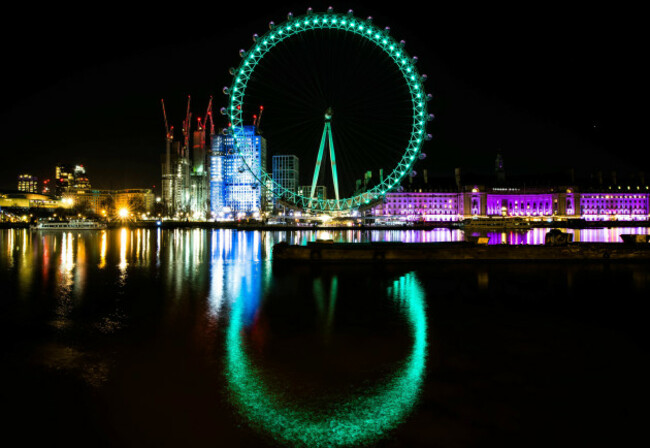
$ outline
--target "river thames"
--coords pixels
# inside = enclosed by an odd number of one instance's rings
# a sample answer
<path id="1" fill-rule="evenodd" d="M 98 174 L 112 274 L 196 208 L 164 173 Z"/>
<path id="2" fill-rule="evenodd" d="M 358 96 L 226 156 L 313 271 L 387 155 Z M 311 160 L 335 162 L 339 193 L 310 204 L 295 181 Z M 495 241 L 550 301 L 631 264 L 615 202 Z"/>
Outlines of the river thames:
<path id="1" fill-rule="evenodd" d="M 650 370 L 650 346 L 646 311 L 650 293 L 650 263 L 485 263 L 287 266 L 272 262 L 272 246 L 284 240 L 297 245 L 316 240 L 439 242 L 464 240 L 459 229 L 277 232 L 196 229 L 192 230 L 125 229 L 65 232 L 0 229 L 0 311 L 3 438 L 21 447 L 43 442 L 59 446 L 182 446 L 186 447 L 243 446 L 327 446 L 428 447 L 531 446 L 646 445 Z M 648 233 L 648 228 L 572 229 L 575 241 L 619 242 L 621 233 Z M 543 244 L 546 228 L 523 232 L 490 233 L 490 244 Z"/>

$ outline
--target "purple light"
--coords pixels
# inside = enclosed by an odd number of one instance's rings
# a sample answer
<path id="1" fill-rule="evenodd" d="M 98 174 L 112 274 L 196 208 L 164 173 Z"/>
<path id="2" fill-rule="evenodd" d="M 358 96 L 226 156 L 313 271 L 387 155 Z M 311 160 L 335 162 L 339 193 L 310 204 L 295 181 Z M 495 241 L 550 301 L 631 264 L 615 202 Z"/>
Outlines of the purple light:
<path id="1" fill-rule="evenodd" d="M 377 218 L 390 218 L 395 221 L 412 222 L 451 222 L 473 217 L 489 217 L 504 216 L 537 219 L 549 219 L 553 217 L 570 218 L 582 218 L 589 221 L 606 221 L 611 220 L 630 221 L 647 220 L 650 208 L 649 204 L 650 194 L 637 192 L 605 193 L 574 193 L 571 189 L 565 193 L 546 192 L 526 193 L 521 192 L 511 193 L 492 192 L 482 193 L 476 188 L 471 192 L 454 193 L 444 192 L 414 192 L 388 193 L 383 204 L 372 209 L 372 215 Z"/>

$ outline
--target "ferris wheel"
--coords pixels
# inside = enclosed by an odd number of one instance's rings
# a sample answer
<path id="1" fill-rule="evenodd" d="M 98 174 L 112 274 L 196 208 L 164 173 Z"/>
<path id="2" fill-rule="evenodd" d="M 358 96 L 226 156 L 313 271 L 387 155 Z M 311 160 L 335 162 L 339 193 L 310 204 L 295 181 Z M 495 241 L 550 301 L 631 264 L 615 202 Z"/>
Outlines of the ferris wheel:
<path id="1" fill-rule="evenodd" d="M 370 206 L 382 200 L 388 192 L 398 189 L 405 178 L 414 175 L 413 166 L 417 159 L 424 159 L 423 144 L 432 138 L 426 131 L 427 122 L 434 118 L 427 111 L 427 103 L 432 97 L 422 87 L 426 77 L 416 69 L 417 57 L 410 57 L 404 47 L 404 41 L 397 41 L 390 34 L 390 29 L 377 27 L 370 17 L 363 19 L 354 16 L 351 10 L 346 13 L 336 13 L 330 8 L 325 13 L 315 13 L 310 8 L 305 15 L 295 16 L 289 12 L 286 21 L 278 25 L 271 22 L 265 35 L 253 35 L 254 45 L 248 50 L 240 50 L 241 61 L 238 67 L 230 70 L 233 77 L 231 85 L 222 89 L 230 100 L 221 112 L 228 117 L 235 151 L 242 156 L 242 165 L 254 175 L 261 186 L 272 192 L 275 198 L 292 207 L 315 212 L 347 212 Z M 293 110 L 275 114 L 292 133 L 291 138 L 302 133 L 310 134 L 302 148 L 310 154 L 301 159 L 301 166 L 315 158 L 313 175 L 303 189 L 289 188 L 280 182 L 264 167 L 253 167 L 243 154 L 248 132 L 245 127 L 246 115 L 265 99 L 256 84 L 264 84 L 269 92 L 282 91 L 273 85 L 273 78 L 293 90 L 275 102 L 285 105 L 293 99 L 297 103 L 318 107 L 319 130 L 314 125 L 302 126 L 303 114 Z M 339 102 L 337 96 L 322 85 L 320 72 L 328 72 L 330 78 L 339 76 L 338 85 L 348 85 L 363 72 L 363 63 L 371 58 L 381 60 L 365 78 L 382 79 L 367 95 L 370 100 L 393 88 L 397 106 L 391 106 L 390 101 L 365 107 L 368 113 L 346 114 L 348 106 L 337 108 L 330 103 Z M 395 128 L 399 136 L 385 145 L 375 142 L 362 143 L 364 133 L 369 134 L 367 123 L 358 120 L 350 134 L 357 135 L 337 145 L 338 131 L 343 134 L 347 126 L 357 118 L 374 113 L 380 118 L 392 113 L 391 124 L 384 123 L 380 129 Z M 363 170 L 341 162 L 356 157 L 359 166 L 381 158 L 382 153 L 392 154 L 389 161 L 382 160 L 381 176 L 376 176 L 373 182 L 353 185 L 350 179 Z M 304 59 L 328 60 L 315 70 L 318 79 L 312 84 L 291 78 L 292 67 L 306 65 L 299 62 L 287 62 L 289 57 L 298 54 Z M 332 59 L 332 49 L 338 40 L 354 46 L 344 64 Z M 326 172 L 330 176 L 328 182 L 333 186 L 334 198 L 328 198 L 316 193 L 319 180 Z M 353 108 L 362 100 L 359 87 L 338 96 L 357 95 Z M 297 85 L 306 92 L 293 92 Z M 321 93 L 325 100 L 311 98 Z M 271 107 L 265 107 L 267 118 L 271 112 Z M 323 56 L 313 57 L 320 48 Z"/>

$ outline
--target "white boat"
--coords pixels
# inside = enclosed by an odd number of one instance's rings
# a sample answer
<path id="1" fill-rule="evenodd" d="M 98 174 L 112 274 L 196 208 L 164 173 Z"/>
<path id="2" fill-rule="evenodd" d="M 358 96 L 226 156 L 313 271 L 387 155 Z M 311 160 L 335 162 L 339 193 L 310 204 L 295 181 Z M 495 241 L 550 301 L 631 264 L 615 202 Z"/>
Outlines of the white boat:
<path id="1" fill-rule="evenodd" d="M 32 226 L 33 229 L 42 230 L 83 230 L 106 229 L 108 224 L 93 220 L 71 220 L 69 221 L 64 221 L 60 222 L 54 221 L 41 221 Z"/>
<path id="2" fill-rule="evenodd" d="M 457 227 L 464 229 L 480 230 L 499 229 L 521 229 L 526 230 L 532 228 L 533 224 L 530 222 L 518 217 L 498 218 L 494 217 L 492 218 L 476 218 L 466 219 L 458 223 Z"/>

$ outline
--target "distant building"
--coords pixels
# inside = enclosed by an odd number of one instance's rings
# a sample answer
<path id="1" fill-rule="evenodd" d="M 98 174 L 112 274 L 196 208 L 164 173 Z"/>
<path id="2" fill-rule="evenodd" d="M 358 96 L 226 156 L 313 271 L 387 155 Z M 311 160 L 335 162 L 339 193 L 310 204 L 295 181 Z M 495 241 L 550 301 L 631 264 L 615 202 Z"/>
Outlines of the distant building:
<path id="1" fill-rule="evenodd" d="M 64 192 L 68 191 L 69 187 L 73 184 L 74 180 L 74 174 L 73 167 L 68 164 L 57 164 L 55 168 L 55 191 L 54 191 L 57 196 L 61 196 Z"/>
<path id="2" fill-rule="evenodd" d="M 23 192 L 34 193 L 38 193 L 38 178 L 29 174 L 22 174 L 18 176 L 18 186 L 17 190 Z"/>
<path id="3" fill-rule="evenodd" d="M 75 165 L 73 171 L 73 183 L 70 187 L 77 189 L 88 189 L 92 187 L 86 175 L 86 171 L 83 165 Z"/>
<path id="4" fill-rule="evenodd" d="M 230 215 L 234 217 L 241 214 L 250 215 L 263 211 L 266 205 L 265 201 L 266 197 L 263 186 L 258 181 L 262 170 L 266 170 L 266 139 L 257 133 L 255 126 L 243 126 L 243 134 L 244 140 L 237 151 L 234 145 L 234 138 L 231 130 L 223 134 L 217 135 L 212 141 L 212 146 L 210 156 L 210 195 L 211 213 L 214 218 Z"/>
<path id="5" fill-rule="evenodd" d="M 34 209 L 49 209 L 68 208 L 70 205 L 68 201 L 64 201 L 48 195 L 33 193 L 20 192 L 16 193 L 0 193 L 0 208 L 11 208 Z"/>
<path id="6" fill-rule="evenodd" d="M 83 165 L 61 164 L 62 163 L 56 165 L 55 170 L 55 194 L 60 196 L 67 192 L 71 191 L 71 189 L 88 189 L 92 187 L 86 173 L 86 171 Z"/>
<path id="7" fill-rule="evenodd" d="M 323 200 L 327 200 L 327 190 L 326 186 L 317 185 L 315 189 L 314 196 L 312 196 L 316 199 Z M 299 195 L 309 198 L 311 195 L 312 185 L 308 185 L 306 186 L 300 186 L 298 192 Z"/>
<path id="8" fill-rule="evenodd" d="M 456 221 L 468 218 L 505 217 L 518 217 L 536 220 L 561 219 L 584 219 L 590 221 L 635 221 L 648 220 L 650 211 L 650 193 L 647 186 L 628 187 L 614 190 L 582 191 L 572 187 L 559 191 L 549 188 L 541 188 L 491 187 L 474 186 L 466 187 L 460 192 L 426 191 L 420 189 L 386 194 L 384 201 L 371 209 L 370 215 L 378 219 L 387 219 L 401 221 Z"/>
<path id="9" fill-rule="evenodd" d="M 207 161 L 206 134 L 203 127 L 201 127 L 193 133 L 192 160 L 190 175 L 190 211 L 193 217 L 204 219 L 208 217 L 209 209 L 209 171 Z"/>
<path id="10" fill-rule="evenodd" d="M 167 142 L 166 152 L 162 157 L 162 200 L 165 210 L 165 214 L 169 216 L 173 216 L 183 213 L 191 213 L 191 180 L 190 175 L 191 163 L 186 148 L 181 147 L 181 142 L 173 142 L 169 140 Z"/>
<path id="11" fill-rule="evenodd" d="M 280 190 L 279 192 L 275 184 L 294 193 L 298 193 L 299 183 L 299 159 L 294 155 L 274 155 L 272 158 L 272 178 L 274 182 L 273 201 L 274 208 L 276 208 L 276 198 L 279 197 Z"/>
<path id="12" fill-rule="evenodd" d="M 154 196 L 151 189 L 136 189 L 106 190 L 78 189 L 64 194 L 64 201 L 83 213 L 90 213 L 102 216 L 111 216 L 117 213 L 119 210 L 124 208 L 133 213 L 140 214 L 144 214 L 153 212 Z"/>

